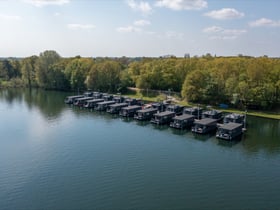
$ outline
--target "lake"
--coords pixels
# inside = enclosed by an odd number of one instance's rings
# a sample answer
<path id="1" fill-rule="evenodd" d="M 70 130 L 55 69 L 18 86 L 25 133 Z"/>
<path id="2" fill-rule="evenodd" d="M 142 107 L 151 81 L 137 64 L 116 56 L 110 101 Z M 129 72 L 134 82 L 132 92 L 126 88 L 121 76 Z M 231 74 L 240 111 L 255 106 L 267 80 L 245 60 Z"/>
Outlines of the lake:
<path id="1" fill-rule="evenodd" d="M 248 130 L 241 140 L 236 142 L 230 142 L 219 140 L 212 136 L 194 136 L 189 130 L 183 131 L 175 130 L 165 126 L 156 126 L 149 123 L 142 123 L 132 120 L 127 120 L 105 113 L 86 110 L 64 104 L 64 97 L 70 93 L 36 90 L 0 90 L 0 210 L 7 210 L 30 209 L 28 210 L 47 209 L 58 210 L 71 209 L 205 209 L 280 209 L 280 121 L 253 117 L 247 117 Z"/>

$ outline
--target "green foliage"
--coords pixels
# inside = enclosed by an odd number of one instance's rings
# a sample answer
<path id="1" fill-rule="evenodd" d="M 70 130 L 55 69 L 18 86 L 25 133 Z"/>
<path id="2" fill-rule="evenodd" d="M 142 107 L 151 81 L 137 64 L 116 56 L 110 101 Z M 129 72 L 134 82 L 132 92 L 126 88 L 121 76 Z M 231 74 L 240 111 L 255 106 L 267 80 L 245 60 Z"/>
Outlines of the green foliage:
<path id="1" fill-rule="evenodd" d="M 107 91 L 111 92 L 115 92 L 118 91 L 121 86 L 121 79 L 120 81 L 121 75 L 122 67 L 120 63 L 116 61 L 108 60 L 104 60 L 106 61 L 94 63 L 92 67 L 91 68 L 86 80 L 86 84 L 88 89 L 103 91 L 107 92 Z"/>
<path id="2" fill-rule="evenodd" d="M 93 60 L 89 58 L 83 58 L 77 57 L 69 62 L 66 67 L 65 72 L 66 78 L 70 83 L 71 88 L 74 89 L 85 89 L 86 87 L 85 81 L 88 74 L 93 64 Z"/>
<path id="3" fill-rule="evenodd" d="M 174 57 L 164 58 L 137 58 L 133 59 L 124 57 L 118 58 L 82 58 L 80 55 L 72 58 L 61 58 L 56 51 L 46 51 L 37 56 L 33 56 L 25 58 L 21 60 L 15 59 L 4 59 L 0 60 L 0 76 L 1 86 L 8 86 L 12 85 L 17 86 L 38 87 L 50 89 L 67 90 L 81 90 L 89 89 L 106 92 L 119 92 L 128 87 L 137 87 L 143 96 L 152 94 L 155 90 L 181 93 L 181 97 L 187 100 L 188 102 L 210 104 L 216 105 L 220 103 L 227 103 L 237 107 L 252 107 L 260 109 L 268 109 L 277 108 L 280 103 L 280 58 L 269 58 L 266 56 L 257 58 L 241 55 L 234 57 L 219 57 L 213 56 L 209 53 L 201 57 L 192 57 L 178 58 Z"/>
<path id="4" fill-rule="evenodd" d="M 54 51 L 45 51 L 42 53 L 40 53 L 40 55 L 37 61 L 35 66 L 36 72 L 36 80 L 39 86 L 40 87 L 44 88 L 49 89 L 53 88 L 54 80 L 53 75 L 51 69 L 51 67 L 61 59 L 58 53 Z"/>

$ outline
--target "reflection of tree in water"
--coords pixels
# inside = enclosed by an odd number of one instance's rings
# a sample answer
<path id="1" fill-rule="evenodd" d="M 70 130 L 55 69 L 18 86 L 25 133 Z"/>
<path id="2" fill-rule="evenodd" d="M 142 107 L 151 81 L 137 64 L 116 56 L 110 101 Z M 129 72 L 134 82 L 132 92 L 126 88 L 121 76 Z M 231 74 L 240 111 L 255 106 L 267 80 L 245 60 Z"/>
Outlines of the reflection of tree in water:
<path id="1" fill-rule="evenodd" d="M 31 90 L 25 90 L 24 93 L 24 98 L 26 103 L 28 107 L 32 109 L 33 105 L 34 106 L 39 109 L 43 116 L 49 119 L 54 119 L 58 118 L 65 107 L 64 101 L 65 95 L 66 94 L 61 92 L 55 91 L 45 91 L 37 89 Z"/>
<path id="2" fill-rule="evenodd" d="M 34 108 L 37 108 L 42 114 L 45 118 L 50 119 L 55 119 L 59 117 L 61 113 L 65 108 L 64 99 L 67 94 L 67 93 L 60 92 L 56 91 L 47 91 L 36 89 L 7 89 L 9 90 L 4 90 L 0 92 L 0 97 L 5 99 L 6 100 L 8 104 L 12 104 L 15 102 L 19 103 L 20 102 L 24 102 L 30 110 Z"/>
<path id="3" fill-rule="evenodd" d="M 245 139 L 242 143 L 247 152 L 251 153 L 255 153 L 261 151 L 259 150 L 263 150 L 266 152 L 270 154 L 279 154 L 280 150 L 280 121 L 278 120 L 274 120 L 249 116 L 247 119 L 248 125 L 247 131 L 245 134 Z"/>
<path id="4" fill-rule="evenodd" d="M 0 93 L 0 98 L 4 99 L 9 105 L 11 105 L 15 102 L 18 103 L 22 102 L 23 98 L 22 91 L 18 89 L 7 89 L 5 90 L 1 90 Z"/>

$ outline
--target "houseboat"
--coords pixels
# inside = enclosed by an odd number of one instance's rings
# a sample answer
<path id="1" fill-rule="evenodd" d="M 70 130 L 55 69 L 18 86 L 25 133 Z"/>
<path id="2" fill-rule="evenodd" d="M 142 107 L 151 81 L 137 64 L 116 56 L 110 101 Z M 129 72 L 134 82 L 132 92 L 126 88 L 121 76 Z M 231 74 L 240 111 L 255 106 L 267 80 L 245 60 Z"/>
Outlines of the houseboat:
<path id="1" fill-rule="evenodd" d="M 107 112 L 113 114 L 119 114 L 120 111 L 123 107 L 127 107 L 129 105 L 126 103 L 117 103 L 109 105 L 108 109 L 107 107 Z"/>
<path id="2" fill-rule="evenodd" d="M 112 101 L 113 99 L 113 95 L 112 95 L 105 93 L 102 95 L 102 99 L 104 99 L 104 101 Z"/>
<path id="3" fill-rule="evenodd" d="M 93 97 L 95 99 L 101 99 L 103 95 L 103 93 L 99 92 L 93 92 L 92 98 Z"/>
<path id="4" fill-rule="evenodd" d="M 128 103 L 129 106 L 136 105 L 137 105 L 141 106 L 143 103 L 141 99 L 131 98 L 126 98 L 124 102 L 127 103 Z"/>
<path id="5" fill-rule="evenodd" d="M 73 96 L 67 96 L 64 101 L 66 104 L 73 104 L 76 99 L 86 97 L 83 95 L 77 95 Z"/>
<path id="6" fill-rule="evenodd" d="M 112 97 L 114 98 L 111 100 L 113 100 L 117 103 L 124 103 L 126 99 L 127 98 L 122 96 L 116 95 Z"/>
<path id="7" fill-rule="evenodd" d="M 168 104 L 167 104 L 163 102 L 156 102 L 151 104 L 152 107 L 157 109 L 159 112 L 163 112 L 166 111 L 166 108 Z"/>
<path id="8" fill-rule="evenodd" d="M 235 123 L 240 123 L 244 125 L 245 121 L 245 115 L 235 113 L 231 113 L 226 115 L 225 116 L 223 122 L 224 124 L 232 122 Z"/>
<path id="9" fill-rule="evenodd" d="M 199 107 L 186 107 L 185 109 L 184 107 L 183 114 L 187 114 L 194 115 L 196 119 L 201 119 L 202 115 L 203 109 Z"/>
<path id="10" fill-rule="evenodd" d="M 151 118 L 152 118 L 154 114 L 158 112 L 159 111 L 155 108 L 149 107 L 151 108 L 149 108 L 138 110 L 134 116 L 134 120 L 135 119 L 142 121 L 151 120 Z"/>
<path id="11" fill-rule="evenodd" d="M 105 101 L 97 103 L 94 109 L 97 111 L 106 111 L 108 109 L 109 105 L 115 104 L 117 102 L 113 101 Z"/>
<path id="12" fill-rule="evenodd" d="M 178 129 L 184 129 L 188 127 L 191 127 L 193 125 L 195 118 L 195 116 L 187 114 L 182 114 L 184 115 L 175 116 L 172 120 L 172 122 L 170 122 L 170 127 Z"/>
<path id="13" fill-rule="evenodd" d="M 202 118 L 208 118 L 215 119 L 219 122 L 222 122 L 223 116 L 223 115 L 222 111 L 216 110 L 212 109 L 214 110 L 203 111 L 202 114 Z"/>
<path id="14" fill-rule="evenodd" d="M 150 122 L 156 124 L 161 125 L 165 124 L 169 124 L 175 116 L 176 115 L 175 112 L 165 111 L 163 112 L 161 112 L 154 114 Z"/>
<path id="15" fill-rule="evenodd" d="M 137 111 L 142 109 L 142 107 L 138 105 L 131 105 L 133 106 L 129 106 L 121 108 L 121 110 L 119 114 L 120 116 L 125 117 L 133 117 Z"/>
<path id="16" fill-rule="evenodd" d="M 200 134 L 205 134 L 215 131 L 217 127 L 217 120 L 215 119 L 208 118 L 204 118 L 200 120 L 195 120 L 194 122 L 194 126 L 192 128 L 192 132 Z"/>
<path id="17" fill-rule="evenodd" d="M 93 92 L 89 91 L 83 93 L 84 97 L 92 97 L 93 96 Z"/>
<path id="18" fill-rule="evenodd" d="M 185 107 L 180 105 L 174 104 L 169 104 L 168 106 L 167 104 L 166 111 L 176 112 L 174 113 L 177 115 L 181 115 L 183 112 L 184 108 Z"/>
<path id="19" fill-rule="evenodd" d="M 98 99 L 94 99 L 86 101 L 83 106 L 86 108 L 96 108 L 94 107 L 98 104 L 96 103 L 102 102 L 105 100 L 100 98 Z"/>
<path id="20" fill-rule="evenodd" d="M 82 98 L 78 98 L 74 100 L 74 105 L 77 106 L 83 107 L 83 105 L 87 102 L 85 101 L 91 100 L 94 98 L 92 97 L 84 97 Z"/>
<path id="21" fill-rule="evenodd" d="M 226 140 L 232 140 L 241 135 L 243 131 L 243 125 L 240 123 L 236 123 L 231 122 L 224 124 L 219 127 L 218 128 L 216 135 L 216 138 L 218 138 Z"/>

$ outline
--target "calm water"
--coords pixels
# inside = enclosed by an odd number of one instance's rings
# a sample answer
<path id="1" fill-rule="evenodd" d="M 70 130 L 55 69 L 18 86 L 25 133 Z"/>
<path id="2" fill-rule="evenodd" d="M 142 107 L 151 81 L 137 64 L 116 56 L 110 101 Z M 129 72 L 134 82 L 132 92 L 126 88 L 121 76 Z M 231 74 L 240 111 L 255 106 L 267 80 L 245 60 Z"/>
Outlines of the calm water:
<path id="1" fill-rule="evenodd" d="M 280 120 L 271 120 L 252 117 L 248 117 L 249 126 L 248 131 L 241 141 L 231 143 L 218 140 L 210 136 L 196 137 L 189 131 L 181 132 L 173 130 L 167 127 L 157 127 L 148 123 L 140 123 L 133 120 L 126 120 L 103 113 L 98 113 L 67 106 L 62 102 L 67 93 L 39 91 L 0 90 L 0 209 L 53 209 L 115 209 L 259 209 L 280 209 Z"/>

